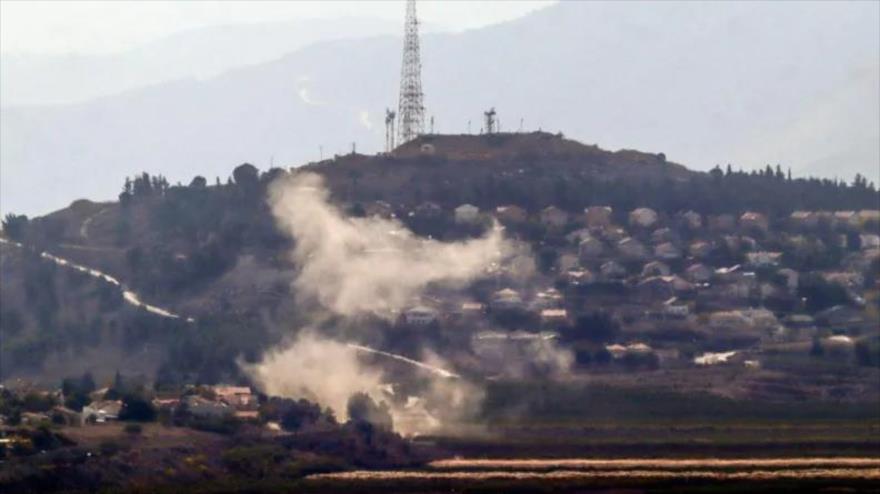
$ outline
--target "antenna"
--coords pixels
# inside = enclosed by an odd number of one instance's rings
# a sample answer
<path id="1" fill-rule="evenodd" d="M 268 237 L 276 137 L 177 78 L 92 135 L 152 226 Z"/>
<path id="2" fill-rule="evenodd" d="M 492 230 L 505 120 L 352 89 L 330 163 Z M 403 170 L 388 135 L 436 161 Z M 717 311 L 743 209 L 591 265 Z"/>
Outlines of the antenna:
<path id="1" fill-rule="evenodd" d="M 390 109 L 386 109 L 386 115 L 385 119 L 386 131 L 386 135 L 385 152 L 390 153 L 395 147 L 395 129 L 394 124 L 395 122 L 396 112 Z"/>
<path id="2" fill-rule="evenodd" d="M 404 42 L 400 86 L 398 115 L 400 119 L 398 128 L 400 144 L 404 144 L 424 133 L 424 114 L 423 95 L 421 83 L 421 71 L 418 23 L 415 0 L 407 0 Z"/>
<path id="3" fill-rule="evenodd" d="M 489 111 L 484 112 L 485 128 L 487 134 L 491 134 L 496 132 L 496 112 L 493 106 Z"/>
<path id="4" fill-rule="evenodd" d="M 430 134 L 434 135 L 434 116 L 431 116 L 430 119 Z"/>
<path id="5" fill-rule="evenodd" d="M 523 131 L 524 118 L 521 118 L 519 127 L 518 132 L 522 133 Z"/>

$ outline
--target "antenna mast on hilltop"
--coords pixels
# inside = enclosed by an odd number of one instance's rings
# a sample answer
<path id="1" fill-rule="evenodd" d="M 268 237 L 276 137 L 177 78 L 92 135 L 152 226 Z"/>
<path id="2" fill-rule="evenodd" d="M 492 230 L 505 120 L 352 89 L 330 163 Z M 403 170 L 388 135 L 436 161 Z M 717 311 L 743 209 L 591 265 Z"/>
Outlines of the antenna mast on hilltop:
<path id="1" fill-rule="evenodd" d="M 423 96 L 421 84 L 421 69 L 419 43 L 418 23 L 416 12 L 415 0 L 407 0 L 405 28 L 399 99 L 398 118 L 399 144 L 404 144 L 424 133 L 425 120 L 424 115 Z"/>
<path id="2" fill-rule="evenodd" d="M 395 128 L 394 124 L 396 113 L 392 110 L 386 108 L 386 115 L 385 119 L 386 131 L 386 139 L 385 152 L 390 153 L 395 147 Z"/>

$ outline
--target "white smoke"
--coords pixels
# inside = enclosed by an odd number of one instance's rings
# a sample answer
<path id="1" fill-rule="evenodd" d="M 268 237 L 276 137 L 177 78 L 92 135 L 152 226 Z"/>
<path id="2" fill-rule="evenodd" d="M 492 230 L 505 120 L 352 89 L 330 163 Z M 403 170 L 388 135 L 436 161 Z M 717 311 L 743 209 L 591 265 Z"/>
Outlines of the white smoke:
<path id="1" fill-rule="evenodd" d="M 503 238 L 501 228 L 496 225 L 481 238 L 449 243 L 417 237 L 394 219 L 345 217 L 330 201 L 321 177 L 311 173 L 299 173 L 276 180 L 269 188 L 269 203 L 279 228 L 296 242 L 290 257 L 298 269 L 294 284 L 298 302 L 306 312 L 316 317 L 323 311 L 345 317 L 372 314 L 390 319 L 417 300 L 429 284 L 462 287 L 493 269 L 505 268 L 509 271 L 526 270 L 532 265 L 530 256 L 524 248 Z M 242 366 L 264 392 L 271 395 L 309 399 L 332 409 L 339 419 L 347 419 L 347 399 L 356 392 L 363 392 L 390 405 L 396 429 L 405 434 L 427 432 L 445 423 L 459 420 L 477 411 L 484 395 L 480 388 L 458 377 L 440 357 L 430 352 L 420 361 L 353 343 L 332 340 L 305 329 L 287 346 L 268 352 L 259 364 Z M 369 364 L 362 357 L 386 358 L 411 365 L 418 370 L 416 376 L 429 378 L 415 396 L 393 396 L 394 386 L 389 386 L 377 364 Z"/>
<path id="2" fill-rule="evenodd" d="M 488 268 L 517 254 L 518 248 L 503 239 L 500 227 L 494 227 L 481 238 L 459 242 L 445 243 L 416 236 L 397 221 L 375 217 L 367 218 L 348 218 L 328 202 L 328 194 L 319 175 L 308 173 L 302 173 L 277 180 L 270 188 L 269 199 L 272 211 L 281 229 L 295 240 L 296 246 L 291 256 L 301 271 L 295 281 L 296 293 L 308 303 L 315 302 L 339 315 L 348 316 L 369 313 L 388 317 L 411 303 L 429 283 L 442 283 L 453 286 L 465 284 L 484 274 Z"/>
<path id="3" fill-rule="evenodd" d="M 383 381 L 381 372 L 362 364 L 358 357 L 358 350 L 343 343 L 322 337 L 310 330 L 302 330 L 289 346 L 267 352 L 260 363 L 253 365 L 242 364 L 244 368 L 266 394 L 273 396 L 308 399 L 330 408 L 340 420 L 347 420 L 347 402 L 350 396 L 357 392 L 366 392 L 375 398 Z"/>

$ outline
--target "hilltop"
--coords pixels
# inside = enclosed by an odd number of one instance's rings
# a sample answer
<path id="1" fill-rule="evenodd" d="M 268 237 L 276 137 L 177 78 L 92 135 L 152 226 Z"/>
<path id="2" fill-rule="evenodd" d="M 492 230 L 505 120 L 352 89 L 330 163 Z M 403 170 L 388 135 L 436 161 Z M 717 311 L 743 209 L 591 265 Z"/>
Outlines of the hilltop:
<path id="1" fill-rule="evenodd" d="M 371 156 L 352 153 L 293 169 L 260 171 L 248 164 L 237 167 L 228 182 L 212 184 L 198 176 L 188 185 L 170 185 L 163 177 L 144 174 L 127 181 L 118 202 L 75 201 L 71 206 L 41 218 L 8 217 L 4 223 L 7 236 L 25 244 L 25 250 L 2 246 L 4 350 L 20 357 L 3 359 L 3 371 L 54 379 L 84 370 L 97 360 L 106 375 L 134 349 L 144 344 L 138 369 L 150 377 L 161 368 L 172 375 L 199 375 L 210 380 L 237 374 L 235 355 L 256 358 L 267 346 L 282 339 L 299 318 L 289 284 L 297 269 L 286 256 L 293 242 L 278 232 L 266 203 L 266 189 L 273 180 L 289 173 L 313 172 L 323 176 L 334 201 L 346 214 L 395 216 L 417 234 L 447 241 L 478 236 L 488 224 L 457 221 L 454 209 L 470 203 L 487 219 L 500 207 L 516 206 L 522 210 L 522 224 L 508 225 L 508 233 L 529 243 L 541 262 L 541 283 L 551 283 L 566 273 L 553 262 L 571 255 L 570 234 L 583 227 L 583 211 L 590 206 L 609 206 L 611 223 L 625 225 L 630 211 L 640 207 L 655 208 L 663 222 L 677 231 L 681 212 L 690 211 L 708 221 L 751 211 L 768 216 L 772 225 L 781 225 L 793 210 L 856 210 L 877 208 L 878 192 L 863 181 L 851 185 L 825 180 L 790 179 L 780 170 L 694 172 L 657 154 L 629 151 L 611 152 L 545 132 L 480 135 L 427 135 L 385 154 Z M 37 256 L 41 250 L 112 276 L 147 302 L 181 315 L 182 319 L 164 319 L 130 306 L 105 282 L 56 266 Z M 217 353 L 194 358 L 177 354 L 185 348 L 201 348 L 210 337 L 224 340 Z M 551 206 L 566 218 L 562 229 L 547 227 L 543 210 Z M 111 358 L 78 359 L 82 351 L 115 356 Z M 722 238 L 712 233 L 710 244 L 720 244 Z M 776 238 L 767 245 L 782 247 L 785 243 Z M 196 330 L 181 333 L 178 328 L 195 325 Z M 44 286 L 55 286 L 50 294 L 42 294 Z M 674 238 L 694 235 L 679 231 Z M 198 322 L 184 323 L 189 316 Z"/>

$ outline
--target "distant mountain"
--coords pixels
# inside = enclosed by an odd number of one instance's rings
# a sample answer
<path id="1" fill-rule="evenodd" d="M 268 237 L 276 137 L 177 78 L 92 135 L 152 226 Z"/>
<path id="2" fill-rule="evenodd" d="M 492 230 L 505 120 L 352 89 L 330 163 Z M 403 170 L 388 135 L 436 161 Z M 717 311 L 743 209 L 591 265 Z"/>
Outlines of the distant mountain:
<path id="1" fill-rule="evenodd" d="M 235 67 L 268 62 L 309 44 L 326 40 L 395 33 L 400 30 L 400 23 L 372 19 L 342 18 L 216 26 L 183 31 L 124 52 L 101 55 L 65 55 L 13 54 L 0 56 L 0 102 L 5 106 L 77 103 L 150 85 L 181 79 L 208 79 Z"/>
<path id="2" fill-rule="evenodd" d="M 880 84 L 878 4 L 712 4 L 563 2 L 515 21 L 461 33 L 423 36 L 424 85 L 427 107 L 438 133 L 479 131 L 482 111 L 495 105 L 504 130 L 528 129 L 563 130 L 571 137 L 613 149 L 628 146 L 668 155 L 669 159 L 703 171 L 720 162 L 748 168 L 780 163 L 798 175 L 812 173 L 849 179 L 858 172 L 880 181 L 880 124 L 877 88 Z M 383 109 L 396 106 L 400 51 L 400 38 L 380 37 L 328 41 L 304 47 L 275 61 L 239 68 L 209 79 L 169 82 L 81 104 L 50 107 L 9 107 L 1 109 L 2 211 L 39 213 L 64 206 L 77 197 L 108 199 L 116 196 L 124 177 L 146 169 L 165 175 L 173 182 L 199 174 L 224 179 L 232 165 L 248 161 L 265 168 L 270 164 L 292 166 L 338 153 L 379 151 L 383 145 Z"/>

